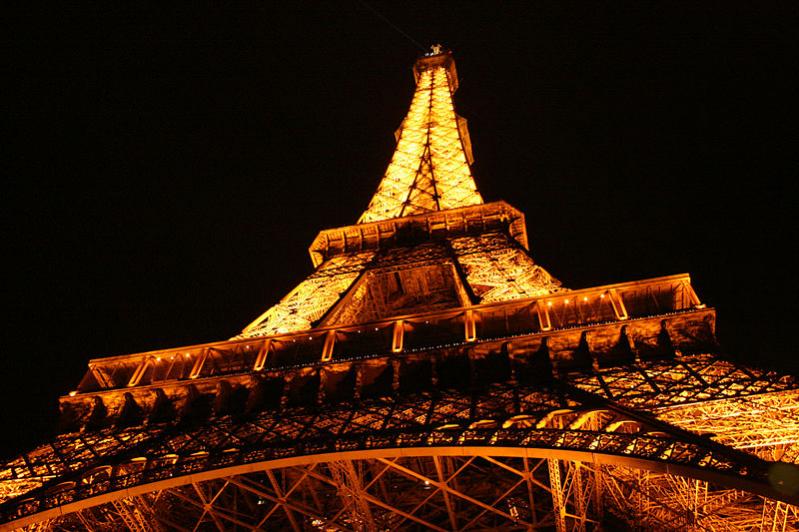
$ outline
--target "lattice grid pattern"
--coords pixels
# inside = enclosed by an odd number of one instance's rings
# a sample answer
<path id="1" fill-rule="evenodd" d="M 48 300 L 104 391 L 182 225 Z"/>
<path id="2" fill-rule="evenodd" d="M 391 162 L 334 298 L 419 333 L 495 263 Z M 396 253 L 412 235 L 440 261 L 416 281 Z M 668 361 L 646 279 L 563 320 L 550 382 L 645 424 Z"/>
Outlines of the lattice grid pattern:
<path id="1" fill-rule="evenodd" d="M 481 303 L 510 300 L 529 297 L 537 297 L 548 294 L 563 291 L 559 281 L 554 278 L 543 268 L 535 264 L 532 258 L 522 248 L 506 235 L 499 233 L 449 239 L 456 258 L 464 270 L 469 285 Z"/>
<path id="2" fill-rule="evenodd" d="M 475 187 L 466 123 L 455 114 L 452 98 L 457 82 L 452 56 L 437 49 L 416 62 L 417 87 L 389 166 L 358 226 L 320 233 L 311 250 L 318 269 L 232 341 L 95 360 L 75 393 L 62 397 L 63 433 L 0 466 L 0 531 L 16 525 L 32 530 L 512 530 L 595 530 L 620 529 L 799 531 L 799 418 L 799 385 L 794 377 L 756 369 L 721 357 L 715 338 L 715 312 L 701 304 L 686 275 L 568 292 L 529 256 L 522 213 L 487 208 Z"/>
<path id="3" fill-rule="evenodd" d="M 421 71 L 409 111 L 399 130 L 397 146 L 388 167 L 368 208 L 360 218 L 359 223 L 364 223 L 440 210 L 450 209 L 483 203 L 482 197 L 477 191 L 464 148 L 452 99 L 453 90 L 447 70 L 443 65 Z"/>
<path id="4" fill-rule="evenodd" d="M 244 338 L 280 334 L 310 329 L 315 321 L 319 319 L 341 296 L 352 284 L 374 255 L 374 251 L 354 254 L 334 256 L 320 266 L 315 272 L 301 283 L 277 304 L 269 309 L 246 328 L 240 336 Z"/>

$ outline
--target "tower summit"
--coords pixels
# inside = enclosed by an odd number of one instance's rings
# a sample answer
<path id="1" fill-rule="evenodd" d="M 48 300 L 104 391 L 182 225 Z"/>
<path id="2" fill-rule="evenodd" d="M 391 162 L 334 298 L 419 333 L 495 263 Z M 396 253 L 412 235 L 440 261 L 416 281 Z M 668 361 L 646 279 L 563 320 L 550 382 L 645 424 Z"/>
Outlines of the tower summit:
<path id="1" fill-rule="evenodd" d="M 459 84 L 453 54 L 438 46 L 415 62 L 413 69 L 416 87 L 408 113 L 395 133 L 397 144 L 388 166 L 369 205 L 355 226 L 322 231 L 309 248 L 317 270 L 274 306 L 268 309 L 244 329 L 240 337 L 253 337 L 298 331 L 338 323 L 358 323 L 425 310 L 452 308 L 561 292 L 560 283 L 534 262 L 528 251 L 524 214 L 503 201 L 485 204 L 476 187 L 470 166 L 473 160 L 466 120 L 456 114 L 452 97 Z"/>
<path id="2" fill-rule="evenodd" d="M 397 145 L 388 167 L 368 208 L 358 221 L 363 223 L 481 204 L 483 200 L 477 190 L 470 167 L 473 160 L 466 120 L 455 113 L 453 96 L 459 85 L 453 54 L 436 46 L 431 53 L 419 58 L 414 65 L 416 88 L 408 113 L 395 134 Z"/>
<path id="3" fill-rule="evenodd" d="M 701 303 L 687 274 L 573 290 L 565 289 L 531 258 L 523 214 L 505 201 L 483 202 L 470 171 L 471 151 L 465 121 L 456 115 L 451 98 L 458 84 L 453 55 L 438 48 L 415 62 L 416 92 L 397 134 L 397 146 L 375 195 L 357 224 L 320 231 L 308 248 L 316 270 L 231 340 L 92 359 L 77 389 L 59 398 L 61 417 L 58 436 L 0 465 L 0 532 L 17 527 L 104 530 L 498 530 L 672 529 L 677 530 L 797 530 L 799 493 L 799 384 L 796 379 L 726 359 L 715 337 L 716 311 Z"/>

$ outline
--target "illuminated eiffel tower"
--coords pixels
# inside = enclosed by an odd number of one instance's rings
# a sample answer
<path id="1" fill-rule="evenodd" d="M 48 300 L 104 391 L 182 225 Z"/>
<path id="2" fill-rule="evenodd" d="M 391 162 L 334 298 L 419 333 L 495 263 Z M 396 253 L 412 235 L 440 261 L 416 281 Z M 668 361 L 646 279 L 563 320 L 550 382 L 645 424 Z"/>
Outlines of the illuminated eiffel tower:
<path id="1" fill-rule="evenodd" d="M 77 390 L 61 398 L 62 430 L 56 438 L 2 465 L 0 476 L 0 529 L 183 530 L 528 530 L 667 529 L 690 530 L 796 530 L 799 510 L 799 386 L 795 378 L 744 366 L 723 358 L 715 339 L 715 311 L 700 303 L 687 274 L 567 291 L 530 257 L 524 215 L 505 201 L 484 203 L 471 174 L 471 148 L 465 120 L 455 113 L 452 97 L 459 83 L 452 54 L 436 48 L 415 63 L 416 90 L 407 115 L 396 134 L 397 148 L 372 200 L 356 225 L 321 231 L 309 248 L 315 271 L 233 340 L 92 360 Z"/>

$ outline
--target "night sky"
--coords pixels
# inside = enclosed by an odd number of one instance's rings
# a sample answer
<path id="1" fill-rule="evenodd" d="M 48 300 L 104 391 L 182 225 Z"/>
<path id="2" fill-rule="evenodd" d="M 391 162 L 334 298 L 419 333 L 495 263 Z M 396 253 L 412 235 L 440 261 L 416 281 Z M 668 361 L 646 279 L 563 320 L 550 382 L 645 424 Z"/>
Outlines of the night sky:
<path id="1" fill-rule="evenodd" d="M 2 209 L 4 279 L 0 457 L 22 450 L 47 437 L 55 427 L 58 396 L 76 388 L 90 358 L 225 339 L 237 333 L 313 270 L 306 249 L 319 229 L 353 224 L 368 204 L 393 150 L 393 133 L 406 112 L 414 88 L 411 67 L 420 50 L 370 8 L 425 46 L 439 42 L 454 50 L 462 86 L 456 96 L 457 111 L 469 120 L 478 189 L 488 201 L 503 199 L 526 213 L 532 255 L 567 287 L 575 288 L 689 272 L 701 299 L 718 310 L 719 335 L 727 353 L 749 362 L 799 373 L 796 351 L 795 196 L 792 190 L 797 174 L 796 58 L 793 54 L 796 9 L 736 9 L 734 1 L 716 9 L 634 3 L 603 7 L 556 3 L 380 2 L 295 3 L 276 11 L 272 1 L 231 9 L 215 1 L 177 11 L 152 6 L 44 9 L 5 14 L 11 30 L 1 39 L 6 52 L 4 116 L 13 138 L 6 144 Z"/>

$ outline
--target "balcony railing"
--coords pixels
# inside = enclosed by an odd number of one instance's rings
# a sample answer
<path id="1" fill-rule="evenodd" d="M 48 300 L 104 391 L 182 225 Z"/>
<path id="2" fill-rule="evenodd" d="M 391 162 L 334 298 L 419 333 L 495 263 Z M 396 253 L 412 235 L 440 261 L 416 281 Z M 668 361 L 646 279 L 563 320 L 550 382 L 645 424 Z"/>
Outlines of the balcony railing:
<path id="1" fill-rule="evenodd" d="M 691 285 L 689 276 L 684 274 L 641 281 L 570 291 L 544 297 L 514 300 L 404 316 L 355 325 L 322 327 L 292 334 L 235 340 L 91 360 L 88 371 L 74 394 L 234 374 L 272 370 L 393 353 L 410 352 L 477 341 L 511 337 L 673 313 L 702 307 Z"/>

